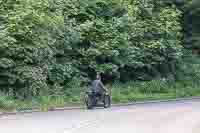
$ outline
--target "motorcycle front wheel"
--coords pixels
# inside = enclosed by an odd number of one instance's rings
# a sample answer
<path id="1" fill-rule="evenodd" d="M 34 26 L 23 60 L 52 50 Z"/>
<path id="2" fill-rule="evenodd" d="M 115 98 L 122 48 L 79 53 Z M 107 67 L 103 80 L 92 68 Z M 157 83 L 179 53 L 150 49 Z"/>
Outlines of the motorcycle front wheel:
<path id="1" fill-rule="evenodd" d="M 88 96 L 86 100 L 86 103 L 87 109 L 93 109 L 94 105 L 94 100 L 92 96 Z"/>

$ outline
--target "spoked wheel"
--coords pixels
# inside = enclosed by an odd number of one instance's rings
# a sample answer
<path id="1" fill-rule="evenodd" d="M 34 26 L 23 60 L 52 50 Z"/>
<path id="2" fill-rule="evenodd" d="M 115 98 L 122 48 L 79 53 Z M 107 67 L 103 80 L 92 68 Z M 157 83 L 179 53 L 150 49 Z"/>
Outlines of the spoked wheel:
<path id="1" fill-rule="evenodd" d="M 94 105 L 94 101 L 92 97 L 90 96 L 89 95 L 86 99 L 86 103 L 87 109 L 93 109 Z"/>
<path id="2" fill-rule="evenodd" d="M 109 108 L 111 105 L 111 99 L 109 95 L 105 95 L 104 100 L 104 108 Z"/>

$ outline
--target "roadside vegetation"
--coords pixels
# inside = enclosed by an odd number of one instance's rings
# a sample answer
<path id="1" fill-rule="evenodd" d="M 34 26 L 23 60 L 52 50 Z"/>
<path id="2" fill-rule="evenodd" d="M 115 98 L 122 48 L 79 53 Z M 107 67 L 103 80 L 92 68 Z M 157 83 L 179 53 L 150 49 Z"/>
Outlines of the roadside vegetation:
<path id="1" fill-rule="evenodd" d="M 149 0 L 147 1 L 139 0 L 40 0 L 0 0 L 0 104 L 0 108 L 5 110 L 38 107 L 44 110 L 51 107 L 78 104 L 82 104 L 83 98 L 83 94 L 89 83 L 95 76 L 97 72 L 102 73 L 103 81 L 112 91 L 113 103 L 124 102 L 183 97 L 196 96 L 200 95 L 200 89 L 199 85 L 200 77 L 199 40 L 200 33 L 197 27 L 199 20 L 198 11 L 199 5 L 198 0 L 193 2 L 189 0 L 173 0 L 169 1 L 161 0 Z"/>

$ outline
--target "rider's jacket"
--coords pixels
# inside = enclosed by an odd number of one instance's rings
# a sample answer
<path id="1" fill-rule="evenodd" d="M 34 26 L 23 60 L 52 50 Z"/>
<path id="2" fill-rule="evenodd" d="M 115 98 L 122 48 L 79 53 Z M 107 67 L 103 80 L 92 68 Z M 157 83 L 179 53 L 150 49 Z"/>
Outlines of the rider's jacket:
<path id="1" fill-rule="evenodd" d="M 103 93 L 105 90 L 105 88 L 102 82 L 100 81 L 102 80 L 94 80 L 91 85 L 91 90 L 97 93 Z"/>

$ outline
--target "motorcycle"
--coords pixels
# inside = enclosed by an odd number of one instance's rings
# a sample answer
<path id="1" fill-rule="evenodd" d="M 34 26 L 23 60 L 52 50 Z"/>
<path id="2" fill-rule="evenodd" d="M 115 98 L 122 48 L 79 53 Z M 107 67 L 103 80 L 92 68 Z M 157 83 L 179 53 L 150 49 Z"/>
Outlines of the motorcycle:
<path id="1" fill-rule="evenodd" d="M 105 108 L 109 108 L 111 105 L 111 99 L 110 94 L 106 92 L 101 95 L 100 95 L 97 93 L 93 91 L 87 91 L 86 93 L 86 97 L 85 101 L 87 109 L 93 109 L 95 107 L 99 106 L 103 106 Z"/>

